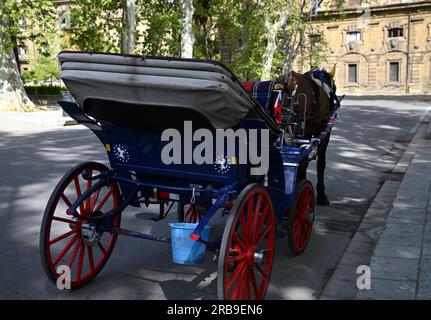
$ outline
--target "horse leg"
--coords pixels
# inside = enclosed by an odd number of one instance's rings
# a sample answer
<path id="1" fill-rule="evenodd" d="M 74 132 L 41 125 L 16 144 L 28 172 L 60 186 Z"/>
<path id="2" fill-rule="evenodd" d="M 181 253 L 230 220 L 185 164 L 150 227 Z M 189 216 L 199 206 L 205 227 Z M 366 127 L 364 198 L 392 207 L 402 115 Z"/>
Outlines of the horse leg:
<path id="1" fill-rule="evenodd" d="M 320 205 L 329 205 L 329 201 L 325 193 L 324 176 L 324 174 L 326 166 L 326 151 L 329 143 L 330 135 L 329 133 L 328 135 L 323 142 L 320 147 L 318 151 L 317 158 L 317 164 L 316 162 L 317 170 L 317 188 L 316 186 L 317 194 L 317 203 Z"/>

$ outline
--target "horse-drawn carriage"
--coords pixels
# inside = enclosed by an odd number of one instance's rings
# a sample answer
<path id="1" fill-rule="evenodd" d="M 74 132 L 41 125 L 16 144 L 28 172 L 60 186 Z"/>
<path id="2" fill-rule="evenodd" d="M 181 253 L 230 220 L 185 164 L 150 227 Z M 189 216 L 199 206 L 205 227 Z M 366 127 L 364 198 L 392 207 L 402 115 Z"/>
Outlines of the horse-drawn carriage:
<path id="1" fill-rule="evenodd" d="M 106 263 L 114 247 L 118 234 L 175 244 L 179 239 L 127 230 L 120 228 L 121 214 L 129 206 L 139 207 L 157 203 L 161 210 L 156 220 L 163 220 L 176 202 L 178 209 L 178 228 L 190 229 L 188 242 L 193 242 L 186 254 L 193 255 L 193 244 L 199 245 L 199 249 L 214 250 L 218 256 L 218 294 L 220 299 L 264 299 L 273 263 L 275 239 L 287 235 L 286 249 L 297 255 L 304 251 L 311 235 L 315 208 L 314 190 L 312 184 L 297 172 L 301 164 L 315 157 L 319 146 L 329 133 L 335 121 L 339 104 L 336 100 L 320 135 L 308 139 L 300 134 L 304 127 L 291 95 L 285 97 L 282 86 L 272 87 L 270 94 L 277 93 L 276 106 L 283 109 L 282 121 L 275 121 L 245 89 L 241 83 L 227 68 L 217 62 L 180 59 L 153 58 L 107 54 L 64 52 L 59 55 L 63 80 L 76 100 L 59 102 L 62 108 L 79 123 L 89 128 L 102 143 L 107 152 L 111 169 L 97 162 L 85 162 L 74 167 L 63 177 L 52 193 L 44 214 L 40 240 L 42 261 L 48 277 L 55 282 L 61 276 L 62 264 L 70 268 L 71 289 L 80 287 L 93 279 Z M 267 132 L 268 140 L 263 133 L 256 141 L 237 139 L 234 147 L 229 148 L 228 141 L 222 140 L 223 154 L 216 154 L 219 150 L 213 145 L 205 150 L 205 156 L 213 155 L 213 161 L 197 164 L 188 158 L 200 141 L 172 140 L 172 147 L 183 144 L 185 154 L 175 157 L 170 149 L 171 163 L 167 164 L 161 155 L 167 143 L 162 134 L 168 129 L 186 136 L 185 122 L 192 124 L 196 132 L 203 129 L 214 134 L 223 129 L 242 130 L 247 134 Z M 268 155 L 267 170 L 252 175 L 257 163 L 240 161 L 241 144 L 254 145 L 261 154 L 267 149 Z M 227 216 L 224 233 L 210 241 L 206 232 L 212 217 L 218 213 Z M 192 257 L 178 263 L 197 263 L 199 259 Z"/>

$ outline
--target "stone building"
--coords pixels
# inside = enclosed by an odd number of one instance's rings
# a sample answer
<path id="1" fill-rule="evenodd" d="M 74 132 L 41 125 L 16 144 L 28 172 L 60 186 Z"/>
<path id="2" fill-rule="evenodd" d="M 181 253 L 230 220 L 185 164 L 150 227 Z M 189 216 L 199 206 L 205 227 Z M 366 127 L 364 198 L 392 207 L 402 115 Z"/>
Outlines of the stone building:
<path id="1" fill-rule="evenodd" d="M 337 1 L 327 1 L 312 21 L 312 30 L 307 37 L 318 37 L 323 39 L 325 49 L 326 67 L 331 68 L 336 62 L 336 84 L 340 93 L 357 94 L 399 94 L 412 93 L 416 94 L 431 93 L 431 1 L 383 0 L 359 1 L 343 1 L 344 5 L 341 10 L 336 5 Z M 299 56 L 296 62 L 296 68 L 309 68 L 309 62 L 304 65 Z"/>
<path id="2" fill-rule="evenodd" d="M 20 25 L 20 29 L 21 33 L 17 37 L 17 46 L 16 50 L 17 60 L 21 71 L 28 70 L 30 64 L 30 60 L 35 59 L 38 53 L 34 42 L 30 39 L 28 33 L 24 30 L 27 22 L 24 18 L 19 21 Z M 62 29 L 66 26 L 69 21 L 67 21 L 71 18 L 69 17 L 71 4 L 70 0 L 55 0 L 56 5 L 56 9 L 58 17 L 58 32 L 60 33 Z M 59 46 L 59 44 L 50 44 L 53 46 Z"/>

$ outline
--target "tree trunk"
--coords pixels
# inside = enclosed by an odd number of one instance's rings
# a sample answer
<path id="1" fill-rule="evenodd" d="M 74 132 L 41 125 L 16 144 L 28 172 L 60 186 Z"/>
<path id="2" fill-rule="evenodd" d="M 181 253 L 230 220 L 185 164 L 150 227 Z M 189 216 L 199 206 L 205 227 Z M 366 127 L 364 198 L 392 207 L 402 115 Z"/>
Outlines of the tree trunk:
<path id="1" fill-rule="evenodd" d="M 135 0 L 123 0 L 123 20 L 122 43 L 122 53 L 127 54 L 133 54 L 135 47 L 135 40 L 136 18 L 136 5 Z"/>
<path id="2" fill-rule="evenodd" d="M 277 48 L 277 35 L 280 29 L 286 22 L 287 17 L 288 13 L 287 11 L 281 11 L 278 21 L 274 22 L 273 23 L 269 21 L 269 18 L 266 14 L 264 23 L 265 29 L 267 36 L 267 43 L 265 51 L 263 57 L 263 69 L 261 75 L 261 80 L 268 80 L 271 78 L 271 74 L 273 59 L 275 52 Z"/>
<path id="3" fill-rule="evenodd" d="M 194 13 L 193 0 L 180 0 L 180 3 L 183 20 L 183 25 L 181 33 L 181 58 L 193 58 L 193 47 L 195 40 L 193 29 L 193 15 Z"/>
<path id="4" fill-rule="evenodd" d="M 0 35 L 0 111 L 32 111 L 36 110 L 35 106 L 28 97 L 25 92 L 13 51 L 12 49 L 6 50 L 2 44 L 1 33 Z"/>

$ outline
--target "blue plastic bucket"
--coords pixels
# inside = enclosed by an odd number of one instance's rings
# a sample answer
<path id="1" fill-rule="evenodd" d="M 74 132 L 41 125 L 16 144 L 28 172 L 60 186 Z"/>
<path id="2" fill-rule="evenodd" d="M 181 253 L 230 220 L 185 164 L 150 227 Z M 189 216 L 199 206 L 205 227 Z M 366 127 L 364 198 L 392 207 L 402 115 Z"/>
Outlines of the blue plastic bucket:
<path id="1" fill-rule="evenodd" d="M 194 230 L 198 224 L 196 223 L 170 223 L 169 225 L 171 229 L 171 237 L 172 257 L 174 262 L 178 264 L 182 264 L 193 265 L 202 263 L 203 261 L 206 249 L 206 245 L 202 242 L 190 239 L 190 235 Z M 205 226 L 201 234 L 201 239 L 207 241 L 208 241 L 211 227 L 209 226 Z"/>

